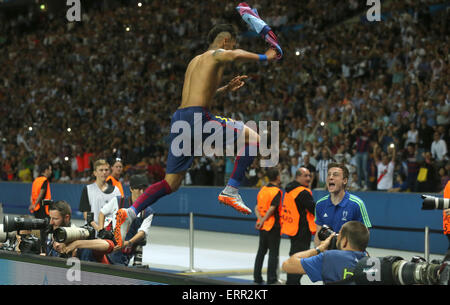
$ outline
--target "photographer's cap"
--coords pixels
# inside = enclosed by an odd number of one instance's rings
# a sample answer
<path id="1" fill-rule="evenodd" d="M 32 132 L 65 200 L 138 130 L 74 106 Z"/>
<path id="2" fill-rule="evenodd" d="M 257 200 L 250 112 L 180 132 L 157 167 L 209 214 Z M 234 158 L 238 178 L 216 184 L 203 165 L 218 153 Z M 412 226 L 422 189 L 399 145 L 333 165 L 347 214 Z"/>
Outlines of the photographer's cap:
<path id="1" fill-rule="evenodd" d="M 130 188 L 132 189 L 145 188 L 147 187 L 149 183 L 148 179 L 146 175 L 142 174 L 143 175 L 134 175 L 130 177 Z"/>

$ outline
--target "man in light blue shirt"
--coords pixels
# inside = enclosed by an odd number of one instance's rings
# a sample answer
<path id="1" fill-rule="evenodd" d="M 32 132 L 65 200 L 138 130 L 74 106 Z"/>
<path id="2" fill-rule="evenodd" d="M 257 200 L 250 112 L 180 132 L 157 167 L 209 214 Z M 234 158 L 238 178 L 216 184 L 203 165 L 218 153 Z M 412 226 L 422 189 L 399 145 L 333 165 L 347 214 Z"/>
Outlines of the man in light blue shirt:
<path id="1" fill-rule="evenodd" d="M 344 164 L 332 163 L 328 167 L 328 171 L 326 183 L 329 194 L 320 199 L 316 202 L 315 221 L 317 227 L 316 232 L 319 232 L 323 225 L 327 225 L 335 232 L 339 232 L 343 224 L 349 221 L 355 220 L 363 223 L 368 229 L 372 226 L 370 222 L 364 202 L 358 197 L 349 193 L 345 190 L 348 182 L 349 174 L 347 167 Z M 319 245 L 320 241 L 317 233 L 314 238 L 315 247 Z"/>
<path id="2" fill-rule="evenodd" d="M 369 232 L 366 226 L 362 223 L 358 221 L 349 221 L 343 225 L 337 237 L 337 250 L 327 250 L 332 238 L 336 234 L 332 234 L 316 248 L 296 253 L 283 263 L 282 269 L 289 274 L 307 274 L 312 282 L 322 281 L 326 284 L 340 281 L 353 276 L 354 269 L 360 259 L 366 256 L 365 250 L 369 241 Z"/>

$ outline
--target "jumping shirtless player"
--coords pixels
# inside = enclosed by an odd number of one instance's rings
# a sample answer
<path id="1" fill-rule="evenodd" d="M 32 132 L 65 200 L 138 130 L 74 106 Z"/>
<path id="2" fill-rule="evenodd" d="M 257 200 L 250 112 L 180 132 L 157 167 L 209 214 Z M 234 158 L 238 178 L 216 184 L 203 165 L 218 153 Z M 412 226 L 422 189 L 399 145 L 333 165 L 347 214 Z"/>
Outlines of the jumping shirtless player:
<path id="1" fill-rule="evenodd" d="M 237 61 L 250 61 L 259 62 L 275 60 L 277 55 L 275 50 L 271 49 L 267 50 L 265 54 L 257 54 L 234 48 L 236 44 L 236 34 L 233 25 L 216 25 L 208 35 L 209 49 L 202 54 L 195 57 L 189 64 L 186 71 L 182 95 L 182 104 L 172 116 L 171 126 L 177 122 L 182 121 L 186 122 L 193 128 L 196 123 L 202 126 L 207 122 L 216 121 L 224 136 L 227 129 L 233 131 L 233 141 L 237 141 L 239 136 L 245 136 L 245 153 L 236 158 L 234 170 L 227 185 L 218 198 L 221 203 L 228 205 L 245 214 L 251 214 L 251 210 L 245 205 L 238 193 L 238 189 L 246 171 L 247 167 L 251 165 L 255 157 L 249 155 L 249 146 L 259 145 L 259 135 L 241 122 L 213 115 L 208 110 L 215 94 L 229 90 L 235 91 L 244 85 L 243 79 L 248 76 L 238 76 L 231 80 L 229 84 L 219 89 L 225 67 L 229 63 Z M 155 202 L 162 197 L 178 190 L 185 176 L 186 171 L 190 168 L 194 158 L 194 154 L 175 156 L 171 146 L 168 154 L 165 178 L 147 188 L 144 192 L 129 209 L 119 209 L 116 215 L 116 227 L 114 233 L 117 245 L 121 247 L 129 225 L 139 212 Z M 179 134 L 171 131 L 170 138 L 171 143 Z M 202 136 L 204 141 L 208 135 L 203 132 Z M 231 144 L 224 139 L 224 145 Z"/>

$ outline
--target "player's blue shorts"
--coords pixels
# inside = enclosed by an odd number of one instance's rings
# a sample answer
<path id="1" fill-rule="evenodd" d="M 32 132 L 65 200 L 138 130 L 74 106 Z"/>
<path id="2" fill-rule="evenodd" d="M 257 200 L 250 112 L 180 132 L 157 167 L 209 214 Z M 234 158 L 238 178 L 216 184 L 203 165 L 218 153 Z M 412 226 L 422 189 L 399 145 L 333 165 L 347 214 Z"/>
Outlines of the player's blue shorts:
<path id="1" fill-rule="evenodd" d="M 166 169 L 166 173 L 171 174 L 183 172 L 190 168 L 195 156 L 201 156 L 208 152 L 203 150 L 208 147 L 212 147 L 219 150 L 223 149 L 223 155 L 226 155 L 225 150 L 227 146 L 236 142 L 244 128 L 243 122 L 237 121 L 231 119 L 213 115 L 204 107 L 188 107 L 177 110 L 173 115 L 171 122 L 170 143 Z"/>

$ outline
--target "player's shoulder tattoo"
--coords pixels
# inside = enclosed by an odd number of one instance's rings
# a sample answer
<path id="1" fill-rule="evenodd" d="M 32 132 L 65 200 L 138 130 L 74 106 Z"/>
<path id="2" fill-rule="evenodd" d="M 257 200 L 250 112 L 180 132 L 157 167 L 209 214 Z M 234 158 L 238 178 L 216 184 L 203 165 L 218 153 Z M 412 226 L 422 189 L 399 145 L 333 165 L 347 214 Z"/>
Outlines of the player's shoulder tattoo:
<path id="1" fill-rule="evenodd" d="M 214 51 L 212 55 L 214 56 L 218 56 L 219 55 L 225 51 L 224 49 L 218 49 Z"/>

